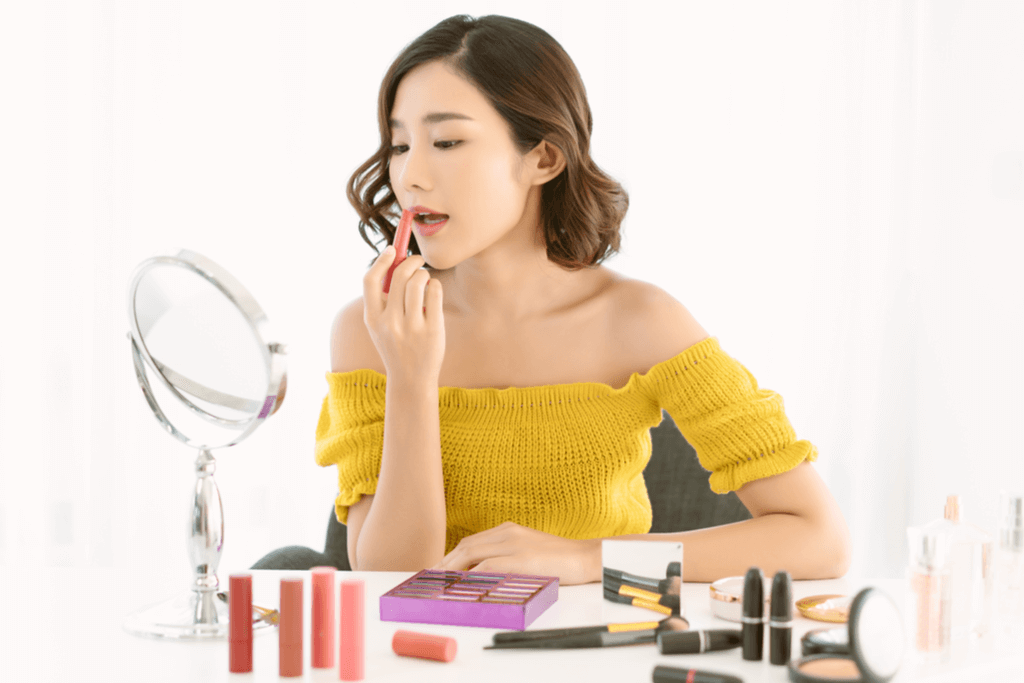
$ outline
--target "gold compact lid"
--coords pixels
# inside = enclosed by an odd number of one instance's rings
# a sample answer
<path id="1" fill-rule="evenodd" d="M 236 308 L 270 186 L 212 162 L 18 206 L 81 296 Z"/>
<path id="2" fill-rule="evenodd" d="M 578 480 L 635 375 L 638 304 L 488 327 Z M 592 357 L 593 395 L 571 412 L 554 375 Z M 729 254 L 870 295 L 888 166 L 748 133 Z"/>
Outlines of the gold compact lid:
<path id="1" fill-rule="evenodd" d="M 797 601 L 796 606 L 801 615 L 812 620 L 834 623 L 846 623 L 849 617 L 850 607 L 852 600 L 849 596 L 836 594 L 830 594 L 806 597 Z"/>

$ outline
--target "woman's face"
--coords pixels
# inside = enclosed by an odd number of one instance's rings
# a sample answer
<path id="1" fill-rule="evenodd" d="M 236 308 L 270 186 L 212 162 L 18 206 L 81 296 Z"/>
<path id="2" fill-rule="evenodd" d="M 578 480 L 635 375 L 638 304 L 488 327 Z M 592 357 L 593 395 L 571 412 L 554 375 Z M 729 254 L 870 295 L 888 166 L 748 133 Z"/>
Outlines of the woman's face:
<path id="1" fill-rule="evenodd" d="M 398 87 L 391 117 L 392 149 L 389 171 L 390 183 L 403 210 L 419 205 L 449 217 L 441 230 L 431 236 L 423 236 L 421 222 L 415 222 L 413 229 L 424 260 L 434 269 L 446 270 L 511 235 L 537 231 L 538 211 L 527 212 L 527 195 L 535 184 L 529 171 L 524 172 L 523 158 L 515 148 L 505 121 L 477 88 L 436 61 L 417 66 L 403 77 Z"/>

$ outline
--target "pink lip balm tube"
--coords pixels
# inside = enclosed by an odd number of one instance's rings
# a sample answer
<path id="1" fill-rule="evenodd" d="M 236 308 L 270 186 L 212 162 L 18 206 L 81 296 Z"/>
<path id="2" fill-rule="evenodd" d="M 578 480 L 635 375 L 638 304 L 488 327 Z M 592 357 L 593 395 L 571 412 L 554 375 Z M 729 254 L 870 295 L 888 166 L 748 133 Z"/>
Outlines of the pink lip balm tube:
<path id="1" fill-rule="evenodd" d="M 333 668 L 334 664 L 335 639 L 334 628 L 334 591 L 336 568 L 331 566 L 319 566 L 311 568 L 312 583 L 311 656 L 313 668 Z"/>
<path id="2" fill-rule="evenodd" d="M 248 574 L 231 574 L 229 578 L 229 669 L 230 673 L 247 673 L 253 671 L 252 586 L 252 576 Z"/>
<path id="3" fill-rule="evenodd" d="M 303 596 L 304 580 L 300 578 L 282 578 L 280 584 L 279 652 L 279 677 L 295 677 L 303 675 Z"/>
<path id="4" fill-rule="evenodd" d="M 346 681 L 358 681 L 364 678 L 364 582 L 361 580 L 341 581 L 340 618 L 340 655 L 339 678 Z"/>
<path id="5" fill-rule="evenodd" d="M 414 213 L 408 210 L 404 210 L 401 217 L 394 240 L 394 245 L 396 248 L 396 254 L 394 262 L 389 268 L 385 278 L 383 289 L 384 293 L 389 293 L 393 273 L 396 267 L 406 259 L 408 250 Z"/>

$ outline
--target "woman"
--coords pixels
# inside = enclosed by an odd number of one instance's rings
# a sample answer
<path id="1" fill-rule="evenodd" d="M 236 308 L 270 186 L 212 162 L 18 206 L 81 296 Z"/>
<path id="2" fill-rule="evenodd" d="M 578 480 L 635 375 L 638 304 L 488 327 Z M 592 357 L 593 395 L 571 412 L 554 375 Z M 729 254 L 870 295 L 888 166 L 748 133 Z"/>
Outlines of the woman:
<path id="1" fill-rule="evenodd" d="M 348 525 L 348 556 L 353 569 L 417 571 L 429 567 L 558 576 L 564 585 L 601 581 L 601 538 L 682 540 L 686 581 L 711 581 L 759 565 L 768 575 L 785 568 L 797 579 L 840 577 L 849 566 L 849 534 L 838 506 L 811 464 L 818 454 L 812 443 L 797 440 L 777 394 L 759 388 L 752 374 L 727 355 L 680 303 L 662 289 L 599 265 L 619 247 L 619 227 L 629 204 L 625 191 L 598 168 L 588 155 L 592 122 L 582 82 L 569 56 L 550 35 L 529 23 L 509 18 L 456 16 L 443 21 L 407 46 L 386 74 L 379 95 L 380 150 L 352 175 L 347 195 L 361 217 L 360 234 L 369 226 L 393 243 L 395 219 L 404 208 L 418 213 L 407 259 L 395 268 L 388 295 L 381 284 L 395 257 L 393 245 L 373 260 L 363 280 L 364 294 L 339 311 L 332 330 L 329 387 L 317 429 L 316 462 L 339 467 L 338 520 Z M 676 534 L 648 534 L 652 513 L 641 473 L 650 456 L 650 428 L 658 424 L 664 407 L 696 450 L 718 494 L 734 490 L 754 518 L 740 523 Z"/>

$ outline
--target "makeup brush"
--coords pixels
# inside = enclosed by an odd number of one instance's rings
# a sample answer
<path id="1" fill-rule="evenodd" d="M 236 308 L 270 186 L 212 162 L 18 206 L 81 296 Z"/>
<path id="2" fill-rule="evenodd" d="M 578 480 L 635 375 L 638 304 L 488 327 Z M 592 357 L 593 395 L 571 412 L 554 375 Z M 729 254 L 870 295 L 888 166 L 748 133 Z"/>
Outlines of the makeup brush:
<path id="1" fill-rule="evenodd" d="M 532 640 L 525 640 L 496 643 L 490 646 L 485 646 L 484 649 L 565 649 L 610 647 L 652 643 L 657 641 L 658 629 L 647 629 L 636 631 L 613 632 L 602 631 Z"/>
<path id="2" fill-rule="evenodd" d="M 681 562 L 672 562 L 667 565 L 666 576 L 669 577 L 681 577 Z"/>
<path id="3" fill-rule="evenodd" d="M 611 578 L 606 576 L 603 582 L 605 591 L 611 591 L 623 595 L 639 598 L 660 604 L 671 608 L 675 614 L 680 614 L 680 598 L 678 594 L 672 595 L 666 595 L 659 592 L 654 592 L 633 586 Z"/>
<path id="4" fill-rule="evenodd" d="M 656 633 L 683 631 L 689 629 L 689 623 L 684 617 L 673 616 L 657 621 L 609 624 L 602 625 L 526 631 L 509 631 L 496 633 L 492 636 L 494 644 L 513 642 L 542 640 L 548 638 L 581 635 L 591 633 L 608 632 L 612 633 L 655 629 Z"/>
<path id="5" fill-rule="evenodd" d="M 253 605 L 254 618 L 252 623 L 257 623 L 261 621 L 265 621 L 275 625 L 279 623 L 280 611 Z M 229 604 L 229 593 L 221 591 L 217 593 L 217 597 L 223 602 Z"/>
<path id="6" fill-rule="evenodd" d="M 667 595 L 680 595 L 681 578 L 677 576 L 659 580 L 632 574 L 623 571 L 607 568 L 603 569 L 603 576 L 618 581 L 627 585 L 632 585 L 636 587 Z"/>
<path id="7" fill-rule="evenodd" d="M 674 615 L 678 616 L 679 612 L 670 607 L 666 606 L 654 601 L 622 594 L 608 588 L 604 588 L 604 597 L 609 601 L 632 605 L 645 608 L 653 611 L 661 613 L 667 616 Z"/>

